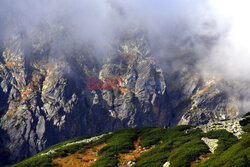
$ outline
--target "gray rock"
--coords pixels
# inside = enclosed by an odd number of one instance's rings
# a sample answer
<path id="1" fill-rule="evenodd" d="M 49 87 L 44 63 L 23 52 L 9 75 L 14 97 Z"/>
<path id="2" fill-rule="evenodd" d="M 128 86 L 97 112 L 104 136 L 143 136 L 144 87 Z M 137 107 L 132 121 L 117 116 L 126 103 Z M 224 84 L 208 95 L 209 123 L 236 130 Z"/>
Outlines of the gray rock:
<path id="1" fill-rule="evenodd" d="M 200 139 L 203 140 L 208 146 L 211 153 L 215 153 L 214 152 L 216 149 L 218 145 L 219 144 L 217 144 L 219 140 L 217 139 L 211 139 L 204 137 Z"/>
<path id="2" fill-rule="evenodd" d="M 96 61 L 96 53 L 87 45 L 70 44 L 72 39 L 63 29 L 58 30 L 55 26 L 47 25 L 41 30 L 32 30 L 23 36 L 19 34 L 11 34 L 4 42 L 4 50 L 0 56 L 0 80 L 1 84 L 0 93 L 0 142 L 0 149 L 5 148 L 10 151 L 10 155 L 6 159 L 7 163 L 17 162 L 30 156 L 54 144 L 74 137 L 88 135 L 125 128 L 140 126 L 150 126 L 165 127 L 178 124 L 204 124 L 227 118 L 235 118 L 241 114 L 237 99 L 242 96 L 242 90 L 247 86 L 241 83 L 234 87 L 236 91 L 229 95 L 226 89 L 230 89 L 232 84 L 219 79 L 211 74 L 203 75 L 189 65 L 183 65 L 181 69 L 174 67 L 174 61 L 164 61 L 167 69 L 160 67 L 151 52 L 149 41 L 144 37 L 142 32 L 136 32 L 128 37 L 119 39 L 112 47 L 114 50 L 108 60 L 102 61 Z M 87 77 L 93 77 L 105 81 L 111 78 L 122 80 L 118 88 L 106 89 L 87 89 Z M 237 125 L 226 125 L 224 126 L 238 136 L 242 134 Z M 62 41 L 55 49 L 52 41 Z M 43 33 L 54 35 L 44 37 Z M 245 92 L 250 90 L 244 89 Z"/>
<path id="3" fill-rule="evenodd" d="M 41 140 L 44 134 L 45 130 L 45 120 L 43 116 L 40 116 L 36 127 L 36 133 L 39 139 Z"/>
<path id="4" fill-rule="evenodd" d="M 163 167 L 169 167 L 170 166 L 170 162 L 168 161 L 165 163 L 164 163 Z"/>

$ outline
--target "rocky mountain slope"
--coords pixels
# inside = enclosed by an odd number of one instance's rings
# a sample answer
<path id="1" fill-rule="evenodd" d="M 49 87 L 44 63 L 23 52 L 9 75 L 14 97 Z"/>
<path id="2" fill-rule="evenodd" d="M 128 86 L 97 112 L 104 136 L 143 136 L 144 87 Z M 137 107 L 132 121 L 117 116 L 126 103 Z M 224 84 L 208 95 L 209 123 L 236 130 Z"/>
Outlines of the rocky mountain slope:
<path id="1" fill-rule="evenodd" d="M 246 112 L 245 108 L 241 106 L 241 102 L 250 98 L 245 96 L 249 89 L 247 83 L 229 82 L 218 76 L 209 73 L 204 74 L 196 70 L 190 62 L 193 56 L 186 56 L 188 51 L 177 56 L 179 60 L 185 56 L 188 60 L 178 68 L 168 68 L 168 70 L 156 63 L 156 59 L 151 50 L 149 42 L 141 32 L 126 33 L 111 45 L 112 50 L 104 61 L 100 60 L 99 53 L 90 46 L 86 44 L 75 43 L 67 29 L 59 25 L 43 25 L 40 30 L 36 30 L 9 35 L 7 39 L 1 41 L 0 70 L 0 80 L 1 84 L 0 93 L 0 146 L 1 164 L 16 162 L 35 154 L 54 144 L 74 137 L 112 131 L 119 129 L 141 126 L 165 127 L 180 124 L 203 124 L 223 119 L 236 118 Z M 111 80 L 120 81 L 116 87 L 102 88 L 89 88 L 89 78 L 96 79 L 96 84 L 99 78 L 105 83 Z M 166 67 L 177 60 L 165 60 Z M 227 91 L 233 89 L 234 91 Z"/>
<path id="2" fill-rule="evenodd" d="M 111 133 L 107 133 L 91 137 L 82 137 L 63 142 L 51 147 L 36 155 L 17 164 L 12 165 L 13 167 L 32 166 L 53 166 L 57 165 L 64 166 L 78 166 L 105 167 L 109 166 L 130 167 L 135 167 L 139 166 L 148 167 L 177 167 L 188 166 L 211 167 L 224 166 L 247 167 L 250 163 L 250 149 L 249 122 L 250 116 L 243 117 L 245 118 L 226 121 L 222 121 L 204 126 L 197 126 L 184 125 L 173 127 L 167 129 L 163 128 L 152 128 L 144 127 L 121 130 Z M 231 129 L 221 125 L 238 125 Z M 247 120 L 248 124 L 240 125 Z M 235 132 L 234 135 L 230 132 Z M 240 132 L 241 136 L 238 135 Z"/>

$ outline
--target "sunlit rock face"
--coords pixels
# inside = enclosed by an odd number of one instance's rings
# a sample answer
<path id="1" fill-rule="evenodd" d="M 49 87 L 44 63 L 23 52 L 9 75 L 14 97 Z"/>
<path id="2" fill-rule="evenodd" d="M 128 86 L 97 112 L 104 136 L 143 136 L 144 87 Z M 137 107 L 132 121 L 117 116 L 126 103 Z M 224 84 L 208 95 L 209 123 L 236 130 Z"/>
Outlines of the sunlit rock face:
<path id="1" fill-rule="evenodd" d="M 118 77 L 120 80 L 120 88 L 111 90 L 105 89 L 101 90 L 101 97 L 106 103 L 114 118 L 121 120 L 125 126 L 131 127 L 138 126 L 165 126 L 167 122 L 166 117 L 168 113 L 168 109 L 166 95 L 166 86 L 162 72 L 156 65 L 154 59 L 151 54 L 149 46 L 146 40 L 141 36 L 137 34 L 124 41 L 119 41 L 119 48 L 114 57 L 109 60 L 102 65 L 99 75 L 99 79 L 106 80 L 109 78 L 114 78 Z M 163 102 L 165 99 L 166 103 Z"/>
<path id="2" fill-rule="evenodd" d="M 20 34 L 11 34 L 2 44 L 0 59 L 0 80 L 1 84 L 0 93 L 0 146 L 1 162 L 7 163 L 19 161 L 32 155 L 56 143 L 73 137 L 93 134 L 125 128 L 140 126 L 152 126 L 165 127 L 178 124 L 194 124 L 205 123 L 222 119 L 238 117 L 244 111 L 239 100 L 246 99 L 241 92 L 248 91 L 246 83 L 226 82 L 222 76 L 217 76 L 210 74 L 204 74 L 195 70 L 194 66 L 184 63 L 174 70 L 167 70 L 156 64 L 157 55 L 153 55 L 148 41 L 141 31 L 124 35 L 112 44 L 113 52 L 103 61 L 94 49 L 87 45 L 76 44 L 67 30 L 61 26 L 45 26 L 40 30 L 36 30 Z M 103 87 L 88 88 L 88 77 L 104 83 Z M 107 87 L 107 82 L 111 79 L 117 81 Z M 234 89 L 236 93 L 229 93 L 228 89 Z M 172 62 L 167 62 L 163 65 L 168 66 Z"/>
<path id="3" fill-rule="evenodd" d="M 210 122 L 228 119 L 236 118 L 241 115 L 245 113 L 249 110 L 249 103 L 246 102 L 249 101 L 249 86 L 248 82 L 243 82 L 235 80 L 234 81 L 223 78 L 223 75 L 216 74 L 205 72 L 195 71 L 192 67 L 183 65 L 185 66 L 183 67 L 173 73 L 169 75 L 167 82 L 168 87 L 168 91 L 167 93 L 170 99 L 171 110 L 176 116 L 175 123 L 180 124 L 206 124 Z"/>
<path id="4" fill-rule="evenodd" d="M 168 110 L 166 96 L 166 86 L 162 72 L 156 65 L 153 57 L 150 52 L 150 48 L 145 39 L 141 35 L 136 34 L 125 40 L 121 40 L 115 43 L 115 51 L 113 56 L 103 62 L 99 61 L 94 52 L 86 46 L 78 46 L 71 42 L 71 38 L 62 27 L 54 26 L 49 26 L 39 32 L 34 32 L 21 34 L 12 34 L 9 38 L 5 40 L 2 50 L 0 67 L 1 95 L 1 118 L 0 122 L 1 132 L 1 149 L 3 153 L 5 163 L 11 162 L 15 162 L 28 157 L 56 143 L 73 137 L 98 133 L 106 131 L 112 131 L 116 129 L 139 126 L 167 126 Z M 115 78 L 119 77 L 122 81 L 119 85 L 119 89 L 110 88 L 112 89 L 101 88 L 87 89 L 87 78 L 90 77 L 100 79 L 105 82 L 105 78 Z M 43 36 L 44 31 L 51 36 Z"/>

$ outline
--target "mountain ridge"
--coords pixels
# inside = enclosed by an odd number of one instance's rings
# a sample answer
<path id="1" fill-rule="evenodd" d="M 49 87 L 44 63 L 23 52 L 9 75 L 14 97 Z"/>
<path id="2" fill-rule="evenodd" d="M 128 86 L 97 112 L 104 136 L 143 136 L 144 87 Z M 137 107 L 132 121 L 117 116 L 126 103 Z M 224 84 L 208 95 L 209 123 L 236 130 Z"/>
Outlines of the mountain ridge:
<path id="1" fill-rule="evenodd" d="M 53 165 L 68 166 L 72 166 L 79 165 L 104 167 L 109 166 L 153 166 L 190 166 L 246 166 L 250 163 L 249 156 L 249 124 L 237 128 L 240 133 L 241 131 L 242 136 L 237 135 L 237 133 L 230 133 L 229 131 L 234 132 L 225 127 L 220 127 L 220 123 L 225 122 L 224 120 L 210 125 L 211 129 L 204 132 L 201 126 L 194 127 L 185 125 L 171 127 L 167 129 L 159 128 L 141 127 L 137 128 L 120 130 L 112 133 L 108 133 L 91 137 L 83 137 L 58 144 L 28 159 L 13 166 L 41 166 L 45 165 L 49 166 Z M 239 119 L 226 121 L 228 125 L 230 124 L 234 125 L 245 120 L 249 120 L 249 115 Z M 217 126 L 218 130 L 213 128 Z M 93 159 L 87 159 L 93 157 Z M 245 131 L 244 133 L 241 129 Z"/>
<path id="2" fill-rule="evenodd" d="M 242 115 L 247 111 L 240 102 L 249 99 L 246 95 L 248 91 L 247 83 L 231 82 L 209 73 L 204 75 L 190 64 L 194 58 L 188 49 L 180 54 L 175 60 L 164 60 L 165 66 L 161 66 L 156 63 L 156 58 L 151 50 L 149 41 L 144 36 L 143 32 L 135 32 L 128 34 L 114 42 L 109 53 L 108 57 L 104 62 L 100 58 L 99 53 L 87 44 L 75 44 L 68 30 L 64 26 L 47 25 L 38 30 L 14 34 L 3 41 L 2 53 L 0 57 L 0 80 L 1 84 L 0 93 L 1 112 L 0 127 L 1 134 L 0 138 L 1 142 L 0 149 L 5 151 L 7 157 L 4 163 L 16 162 L 31 156 L 61 141 L 74 137 L 99 133 L 140 126 L 149 126 L 166 127 L 181 124 L 204 124 L 224 119 L 236 118 Z M 94 77 L 103 81 L 113 78 L 121 77 L 124 81 L 122 89 L 87 89 L 87 77 Z M 174 63 L 182 61 L 183 56 L 187 61 L 176 68 Z M 181 47 L 189 48 L 189 41 Z M 233 88 L 233 92 L 227 91 Z"/>

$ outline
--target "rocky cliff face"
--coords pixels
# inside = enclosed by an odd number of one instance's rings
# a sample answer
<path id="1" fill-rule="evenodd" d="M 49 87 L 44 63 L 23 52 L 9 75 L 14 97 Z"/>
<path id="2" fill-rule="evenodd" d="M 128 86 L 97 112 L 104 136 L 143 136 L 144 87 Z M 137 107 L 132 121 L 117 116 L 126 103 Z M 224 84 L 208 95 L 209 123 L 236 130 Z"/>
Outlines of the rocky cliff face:
<path id="1" fill-rule="evenodd" d="M 132 34 L 118 40 L 113 47 L 115 51 L 104 62 L 97 60 L 96 53 L 87 46 L 78 45 L 71 41 L 70 34 L 60 26 L 48 26 L 41 30 L 22 34 L 13 34 L 3 42 L 0 59 L 0 80 L 1 84 L 0 93 L 0 152 L 2 164 L 19 161 L 32 155 L 56 143 L 73 137 L 87 135 L 129 127 L 142 126 L 156 126 L 161 127 L 178 124 L 206 123 L 215 120 L 238 117 L 241 113 L 238 101 L 242 98 L 240 94 L 228 95 L 225 87 L 231 88 L 244 89 L 245 84 L 229 83 L 220 78 L 210 74 L 204 75 L 192 69 L 190 65 L 184 66 L 176 71 L 164 71 L 156 64 L 147 40 L 139 33 Z M 88 77 L 99 79 L 105 83 L 113 79 L 120 82 L 112 84 L 107 88 L 88 88 Z M 44 30 L 49 36 L 43 37 Z"/>
<path id="2" fill-rule="evenodd" d="M 118 48 L 114 57 L 102 64 L 97 61 L 94 57 L 95 55 L 83 47 L 74 46 L 73 48 L 61 27 L 51 27 L 45 30 L 51 33 L 50 38 L 45 38 L 37 32 L 33 34 L 13 35 L 5 41 L 1 57 L 0 71 L 1 85 L 0 94 L 1 92 L 1 119 L 0 123 L 1 131 L 1 152 L 9 158 L 2 159 L 5 163 L 18 161 L 38 152 L 49 146 L 58 142 L 64 140 L 77 136 L 88 135 L 105 131 L 111 131 L 122 128 L 138 126 L 164 126 L 166 122 L 168 108 L 166 103 L 162 103 L 166 95 L 165 91 L 166 87 L 161 70 L 156 67 L 154 60 L 150 53 L 149 47 L 146 40 L 141 37 L 131 37 L 131 39 L 120 41 L 116 47 Z M 121 78 L 122 82 L 119 89 L 87 89 L 87 81 L 88 77 L 94 77 L 103 81 L 108 78 Z M 59 46 L 51 45 L 58 40 L 66 40 Z"/>
<path id="3" fill-rule="evenodd" d="M 221 76 L 217 75 L 213 75 L 210 73 L 201 73 L 193 71 L 190 67 L 184 67 L 183 69 L 177 72 L 174 76 L 169 79 L 168 88 L 168 94 L 170 99 L 171 107 L 171 111 L 175 113 L 177 118 L 176 121 L 180 124 L 206 124 L 210 122 L 228 119 L 236 118 L 241 115 L 247 111 L 249 106 L 244 103 L 244 101 L 248 101 L 249 97 L 247 92 L 249 92 L 248 84 L 243 82 L 233 81 L 228 81 Z"/>

